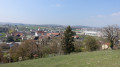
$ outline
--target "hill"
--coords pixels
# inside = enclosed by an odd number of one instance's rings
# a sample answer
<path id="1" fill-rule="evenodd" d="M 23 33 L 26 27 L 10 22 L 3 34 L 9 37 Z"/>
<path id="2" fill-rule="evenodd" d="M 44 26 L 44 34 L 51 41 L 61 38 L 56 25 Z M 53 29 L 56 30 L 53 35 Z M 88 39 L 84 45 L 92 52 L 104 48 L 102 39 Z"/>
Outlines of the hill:
<path id="1" fill-rule="evenodd" d="M 45 58 L 30 60 L 20 62 L 5 64 L 0 64 L 0 67 L 120 67 L 120 50 L 111 50 L 109 51 L 103 51 L 87 52 L 79 53 L 67 55 L 58 56 L 54 57 Z"/>
<path id="2" fill-rule="evenodd" d="M 65 25 L 53 24 L 32 24 L 20 23 L 7 22 L 0 22 L 0 25 L 7 25 L 5 24 L 14 25 L 24 25 L 28 26 L 31 25 L 35 25 L 47 27 L 64 27 L 65 28 L 69 25 Z M 80 25 L 70 25 L 74 28 L 95 28 L 93 27 L 86 26 Z"/>

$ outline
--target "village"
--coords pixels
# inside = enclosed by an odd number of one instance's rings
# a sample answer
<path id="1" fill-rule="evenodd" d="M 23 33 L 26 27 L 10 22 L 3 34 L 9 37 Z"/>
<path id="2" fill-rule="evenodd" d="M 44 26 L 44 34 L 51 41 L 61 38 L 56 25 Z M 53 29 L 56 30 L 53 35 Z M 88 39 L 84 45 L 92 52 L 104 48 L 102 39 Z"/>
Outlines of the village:
<path id="1" fill-rule="evenodd" d="M 61 27 L 57 26 L 59 27 L 56 26 L 55 28 L 59 28 L 55 30 L 53 25 L 53 27 L 42 27 L 36 26 L 38 27 L 33 26 L 37 29 L 29 29 L 29 27 L 27 27 L 27 25 L 23 27 L 23 30 L 16 25 L 4 25 L 0 27 L 0 44 L 5 44 L 9 46 L 10 47 L 14 46 L 15 44 L 20 45 L 23 41 L 31 39 L 36 40 L 41 40 L 46 38 L 50 38 L 52 39 L 53 37 L 57 37 L 62 36 L 65 29 L 65 27 Z M 104 37 L 104 34 L 102 32 L 102 27 L 101 29 L 93 28 L 79 28 L 73 27 L 74 30 L 73 31 L 77 34 L 73 37 L 75 38 L 73 39 L 82 40 L 84 39 L 85 38 L 80 36 L 89 36 L 100 37 Z M 102 45 L 105 45 L 101 47 L 103 48 L 101 49 L 107 49 L 110 44 L 106 42 L 107 43 L 102 43 Z"/>
<path id="2" fill-rule="evenodd" d="M 51 39 L 55 37 L 59 37 L 63 35 L 65 28 L 65 26 L 50 26 L 48 25 L 47 27 L 45 26 L 46 27 L 42 26 L 41 27 L 39 26 L 31 25 L 31 27 L 33 26 L 34 28 L 30 28 L 30 26 L 26 25 L 11 25 L 7 24 L 9 25 L 5 24 L 7 25 L 1 25 L 0 30 L 0 46 L 4 48 L 7 48 L 7 51 L 6 49 L 2 52 L 9 52 L 9 50 L 12 46 L 17 45 L 22 45 L 20 44 L 26 40 L 30 40 L 31 39 L 37 41 L 41 41 L 47 39 Z M 92 36 L 100 38 L 104 38 L 104 34 L 102 32 L 102 27 L 101 29 L 99 28 L 87 28 L 73 27 L 73 31 L 77 34 L 74 37 L 75 40 L 79 41 L 83 41 L 86 35 L 87 36 Z M 102 40 L 100 41 L 101 45 L 101 49 L 108 49 L 110 45 L 110 43 L 109 42 L 105 42 Z"/>
<path id="3" fill-rule="evenodd" d="M 16 44 L 20 45 L 22 41 L 32 39 L 36 40 L 36 38 L 41 39 L 48 38 L 57 37 L 63 34 L 63 33 L 65 29 L 65 28 L 60 27 L 56 30 L 52 29 L 52 28 L 51 26 L 51 30 L 46 28 L 48 28 L 47 26 L 44 30 L 43 27 L 38 27 L 38 25 L 36 29 L 30 29 L 28 30 L 27 26 L 24 26 L 25 29 L 22 30 L 17 27 L 17 25 L 4 25 L 0 27 L 0 44 L 4 43 L 9 45 L 10 47 L 15 44 Z M 76 39 L 80 39 L 80 35 L 84 36 L 85 35 L 94 36 L 99 37 L 103 37 L 103 35 L 100 30 L 95 30 L 91 28 L 75 28 L 73 31 L 77 34 L 73 37 Z M 9 37 L 11 37 L 15 40 L 11 41 L 13 40 L 10 41 L 7 41 L 8 36 Z"/>

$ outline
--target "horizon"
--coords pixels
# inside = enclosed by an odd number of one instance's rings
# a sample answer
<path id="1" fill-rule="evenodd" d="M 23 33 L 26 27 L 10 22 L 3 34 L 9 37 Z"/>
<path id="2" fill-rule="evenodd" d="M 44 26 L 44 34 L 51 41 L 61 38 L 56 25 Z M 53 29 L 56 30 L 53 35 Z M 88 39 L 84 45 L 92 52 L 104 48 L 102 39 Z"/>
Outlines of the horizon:
<path id="1" fill-rule="evenodd" d="M 35 24 L 39 25 L 44 24 L 49 24 L 66 25 L 72 25 L 70 26 L 78 25 L 94 27 L 103 27 L 109 25 L 118 24 L 116 25 L 120 26 L 120 7 L 120 1 L 118 0 L 98 0 L 100 1 L 92 0 L 74 0 L 75 1 L 71 0 L 33 0 L 0 0 L 0 22 L 10 22 L 14 23 L 31 24 Z"/>

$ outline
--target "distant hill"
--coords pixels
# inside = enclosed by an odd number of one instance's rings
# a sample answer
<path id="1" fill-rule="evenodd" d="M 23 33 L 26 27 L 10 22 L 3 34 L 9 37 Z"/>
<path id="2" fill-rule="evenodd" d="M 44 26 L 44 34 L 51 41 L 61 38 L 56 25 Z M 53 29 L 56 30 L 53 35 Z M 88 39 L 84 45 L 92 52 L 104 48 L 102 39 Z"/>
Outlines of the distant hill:
<path id="1" fill-rule="evenodd" d="M 48 27 L 67 27 L 69 25 L 65 25 L 53 24 L 30 24 L 18 23 L 6 22 L 0 22 L 0 25 L 10 24 L 11 25 L 38 25 Z M 77 25 L 75 25 L 71 27 L 75 28 L 91 28 L 88 26 Z"/>
<path id="2" fill-rule="evenodd" d="M 82 28 L 91 28 L 93 27 L 88 26 L 76 25 L 71 27 Z"/>

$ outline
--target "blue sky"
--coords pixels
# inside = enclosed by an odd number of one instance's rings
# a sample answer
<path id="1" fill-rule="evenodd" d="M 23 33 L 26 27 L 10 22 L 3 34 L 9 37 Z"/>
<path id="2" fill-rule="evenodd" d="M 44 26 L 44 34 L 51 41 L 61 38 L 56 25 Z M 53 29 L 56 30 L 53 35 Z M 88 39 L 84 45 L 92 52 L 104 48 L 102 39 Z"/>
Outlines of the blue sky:
<path id="1" fill-rule="evenodd" d="M 18 23 L 35 24 L 53 24 L 70 25 L 79 25 L 92 26 L 101 27 L 114 24 L 118 24 L 120 27 L 120 0 L 0 0 L 0 22 L 11 22 Z"/>

